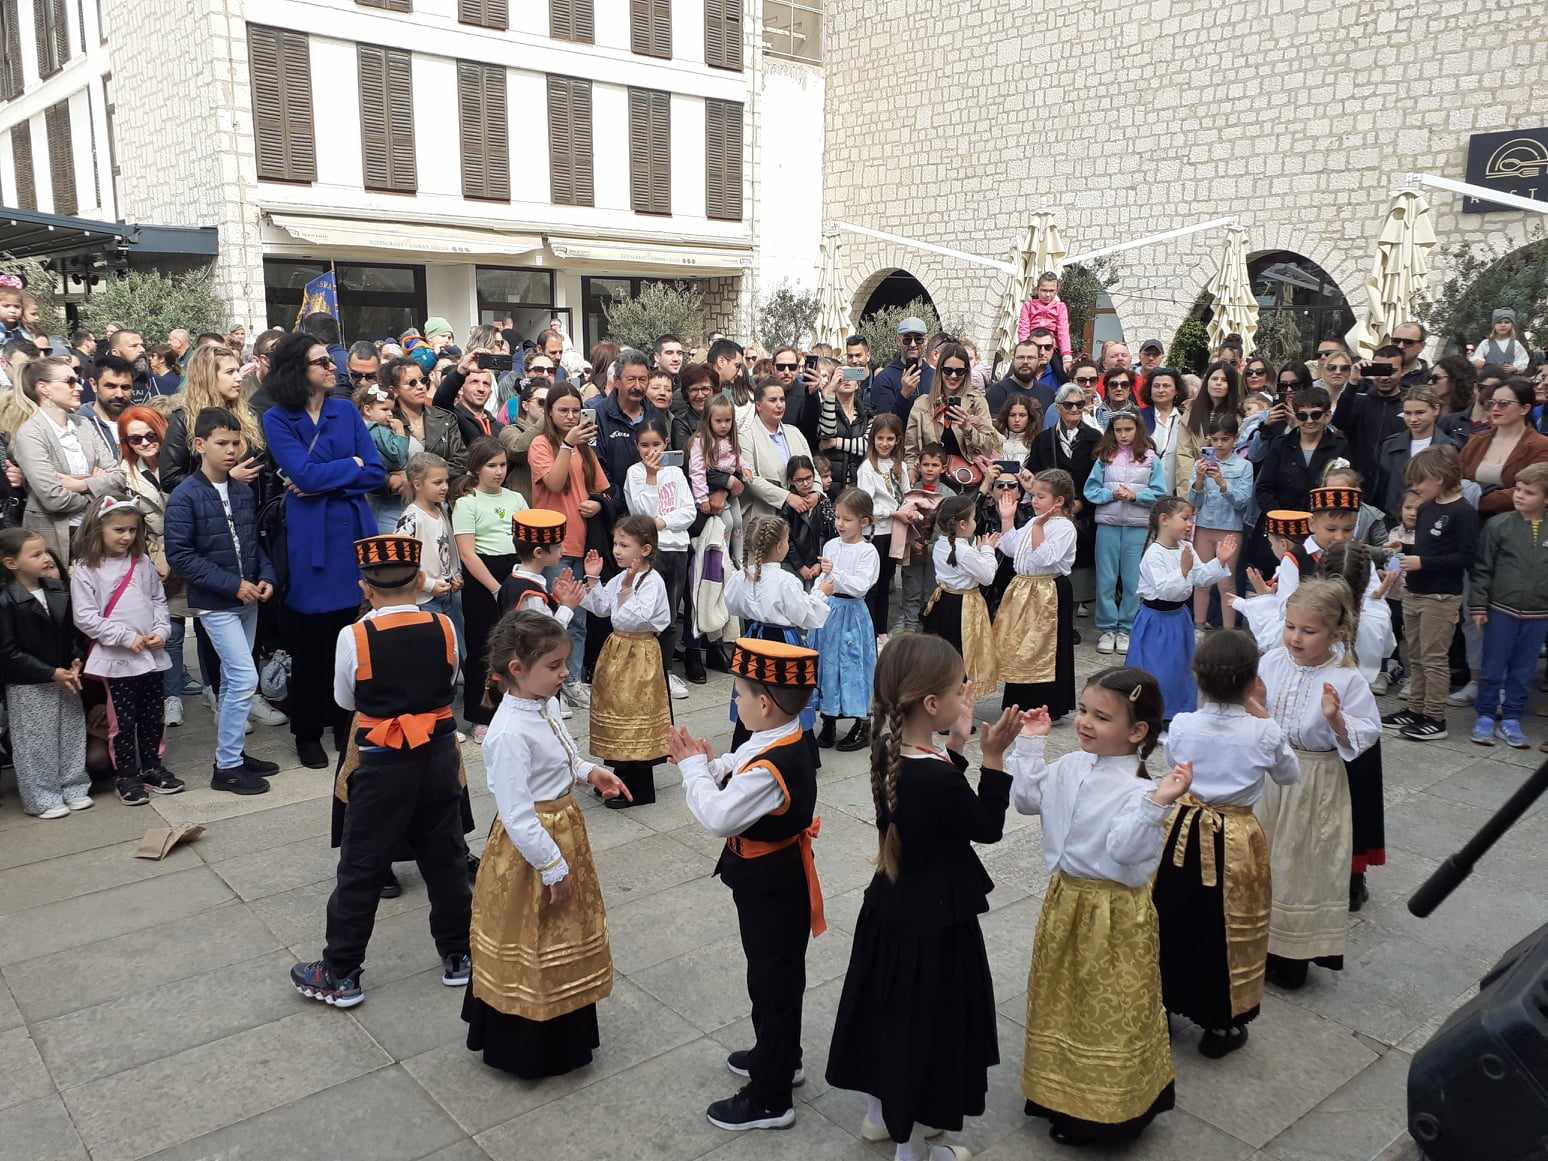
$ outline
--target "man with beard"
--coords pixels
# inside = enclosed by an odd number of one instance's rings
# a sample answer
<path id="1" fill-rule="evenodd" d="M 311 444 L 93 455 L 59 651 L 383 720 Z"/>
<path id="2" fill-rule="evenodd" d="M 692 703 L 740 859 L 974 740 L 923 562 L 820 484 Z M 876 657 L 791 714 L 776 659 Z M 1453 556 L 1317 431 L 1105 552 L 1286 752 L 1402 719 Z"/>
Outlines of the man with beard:
<path id="1" fill-rule="evenodd" d="M 991 386 L 985 394 L 991 414 L 997 415 L 1014 394 L 1022 394 L 1038 400 L 1045 415 L 1050 414 L 1057 386 L 1049 362 L 1054 351 L 1055 339 L 1051 331 L 1043 327 L 1030 332 L 1027 339 L 1017 343 L 1014 349 L 1010 370 L 1006 377 Z"/>
<path id="2" fill-rule="evenodd" d="M 97 385 L 94 400 L 82 404 L 78 414 L 94 427 L 105 443 L 122 457 L 117 424 L 118 418 L 130 405 L 135 379 L 135 369 L 128 361 L 113 355 L 107 355 L 97 362 Z"/>

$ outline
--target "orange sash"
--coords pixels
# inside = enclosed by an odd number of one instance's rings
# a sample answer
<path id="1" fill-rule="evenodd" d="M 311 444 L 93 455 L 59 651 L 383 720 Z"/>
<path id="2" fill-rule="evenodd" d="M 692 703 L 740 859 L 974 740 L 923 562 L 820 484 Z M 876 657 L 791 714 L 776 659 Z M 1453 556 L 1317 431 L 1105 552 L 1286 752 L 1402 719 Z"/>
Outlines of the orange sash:
<path id="1" fill-rule="evenodd" d="M 452 709 L 448 706 L 431 712 L 403 714 L 388 718 L 376 718 L 361 714 L 357 715 L 356 727 L 368 730 L 364 738 L 372 745 L 395 749 L 420 747 L 431 740 L 436 722 L 453 718 Z"/>
<path id="2" fill-rule="evenodd" d="M 820 817 L 814 817 L 809 827 L 797 834 L 778 841 L 749 840 L 736 835 L 727 838 L 727 847 L 733 854 L 746 859 L 761 858 L 799 843 L 809 897 L 812 935 L 819 936 L 826 931 L 824 900 L 814 861 L 813 842 L 820 834 L 821 824 Z"/>

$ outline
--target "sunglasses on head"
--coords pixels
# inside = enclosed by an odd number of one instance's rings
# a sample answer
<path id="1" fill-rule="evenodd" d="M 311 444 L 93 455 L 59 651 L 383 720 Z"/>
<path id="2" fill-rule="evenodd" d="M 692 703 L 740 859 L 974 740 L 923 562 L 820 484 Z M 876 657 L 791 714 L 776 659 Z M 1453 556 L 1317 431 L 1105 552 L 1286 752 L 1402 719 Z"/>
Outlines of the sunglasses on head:
<path id="1" fill-rule="evenodd" d="M 1308 423 L 1320 421 L 1326 413 L 1323 409 L 1310 409 L 1308 410 L 1297 410 L 1295 414 L 1297 421 L 1301 423 Z"/>

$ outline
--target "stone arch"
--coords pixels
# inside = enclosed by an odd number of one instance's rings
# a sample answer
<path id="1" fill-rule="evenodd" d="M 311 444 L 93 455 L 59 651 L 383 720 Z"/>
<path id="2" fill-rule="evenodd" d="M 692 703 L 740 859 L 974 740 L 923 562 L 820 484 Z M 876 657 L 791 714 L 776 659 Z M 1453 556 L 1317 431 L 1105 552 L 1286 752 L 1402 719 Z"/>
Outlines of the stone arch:
<path id="1" fill-rule="evenodd" d="M 924 281 L 907 267 L 897 265 L 878 269 L 862 280 L 851 296 L 851 317 L 858 320 L 883 308 L 902 305 L 915 298 L 921 298 L 936 308 L 936 299 Z"/>
<path id="2" fill-rule="evenodd" d="M 1311 358 L 1320 339 L 1344 336 L 1355 323 L 1353 309 L 1342 282 L 1319 261 L 1305 252 L 1310 246 L 1269 246 L 1248 250 L 1247 262 L 1253 290 L 1260 301 L 1273 296 L 1276 304 L 1260 306 L 1260 320 L 1280 310 L 1295 315 L 1306 358 Z M 1207 284 L 1215 271 L 1213 259 L 1197 267 L 1191 280 L 1193 288 L 1185 320 L 1207 322 L 1214 312 L 1205 298 Z"/>
<path id="3" fill-rule="evenodd" d="M 1521 237 L 1490 237 L 1489 245 L 1492 258 L 1452 301 L 1459 310 L 1445 329 L 1434 334 L 1437 352 L 1454 350 L 1457 342 L 1481 342 L 1490 330 L 1490 315 L 1496 306 L 1510 306 L 1517 311 L 1516 333 L 1519 339 L 1534 348 L 1541 348 L 1548 340 L 1548 327 L 1542 307 L 1546 291 L 1539 289 L 1533 294 L 1522 295 L 1523 288 L 1541 288 L 1542 284 L 1536 275 L 1548 257 L 1548 229 L 1526 230 Z M 1432 273 L 1430 286 L 1435 289 L 1445 276 Z"/>

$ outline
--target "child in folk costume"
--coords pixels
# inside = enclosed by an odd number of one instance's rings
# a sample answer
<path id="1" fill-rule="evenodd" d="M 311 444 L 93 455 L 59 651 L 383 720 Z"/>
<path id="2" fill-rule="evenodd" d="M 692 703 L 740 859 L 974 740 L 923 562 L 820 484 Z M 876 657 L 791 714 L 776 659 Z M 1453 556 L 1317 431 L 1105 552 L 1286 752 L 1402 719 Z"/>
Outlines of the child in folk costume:
<path id="1" fill-rule="evenodd" d="M 586 592 L 580 606 L 596 616 L 612 619 L 612 629 L 596 663 L 589 717 L 591 753 L 610 761 L 631 793 L 608 799 L 605 806 L 618 808 L 655 802 L 653 767 L 665 759 L 667 738 L 671 723 L 669 695 L 657 636 L 671 621 L 666 584 L 653 566 L 657 542 L 655 521 L 639 515 L 621 519 L 613 530 L 613 558 L 621 571 L 605 584 L 600 581 L 604 561 L 594 549 L 584 559 Z"/>
<path id="2" fill-rule="evenodd" d="M 792 1085 L 802 1081 L 801 1014 L 806 981 L 805 960 L 809 938 L 826 931 L 822 896 L 811 849 L 821 824 L 814 814 L 817 793 L 816 772 L 797 717 L 819 683 L 818 653 L 779 641 L 745 638 L 738 640 L 731 664 L 740 717 L 753 731 L 733 753 L 716 759 L 709 744 L 677 728 L 671 739 L 671 757 L 681 768 L 688 809 L 702 826 L 727 842 L 714 871 L 733 892 L 745 956 L 755 1044 L 729 1054 L 727 1069 L 750 1080 L 737 1094 L 709 1105 L 709 1122 L 727 1130 L 786 1128 L 795 1120 Z"/>
<path id="3" fill-rule="evenodd" d="M 1198 1049 L 1206 1057 L 1219 1058 L 1241 1047 L 1247 1040 L 1246 1024 L 1257 1016 L 1262 999 L 1272 893 L 1268 847 L 1254 810 L 1267 778 L 1285 786 L 1299 779 L 1299 764 L 1282 728 L 1267 714 L 1257 673 L 1260 652 L 1249 633 L 1226 629 L 1204 639 L 1192 661 L 1202 702 L 1197 710 L 1176 714 L 1166 735 L 1167 760 L 1192 769 L 1191 791 L 1176 804 L 1152 894 L 1159 921 L 1163 998 L 1167 1010 L 1185 1016 L 1204 1030 Z"/>
<path id="4" fill-rule="evenodd" d="M 1011 560 L 1016 573 L 998 607 L 994 624 L 997 663 L 1005 685 L 1001 708 L 1043 706 L 1055 722 L 1075 709 L 1073 644 L 1075 604 L 1069 578 L 1077 550 L 1077 530 L 1069 515 L 1075 500 L 1073 479 L 1063 469 L 1050 469 L 1037 473 L 1031 484 L 1033 519 L 1015 528 L 1017 497 L 1007 489 L 996 492 L 1001 529 L 998 551 Z"/>
<path id="5" fill-rule="evenodd" d="M 431 900 L 430 921 L 446 986 L 465 986 L 469 977 L 468 936 L 470 901 L 463 823 L 465 793 L 451 707 L 459 665 L 455 632 L 448 617 L 418 609 L 421 544 L 416 538 L 388 535 L 355 541 L 355 555 L 370 613 L 340 631 L 336 648 L 334 695 L 339 706 L 356 712 L 354 735 L 359 748 L 359 777 L 350 778 L 336 885 L 327 907 L 327 943 L 321 960 L 293 965 L 289 978 L 301 994 L 337 1007 L 351 1007 L 365 1000 L 360 974 L 383 883 L 390 873 L 394 850 L 406 841 L 421 869 Z"/>
<path id="6" fill-rule="evenodd" d="M 561 563 L 567 522 L 564 514 L 546 509 L 530 509 L 516 513 L 513 522 L 513 535 L 518 563 L 498 592 L 498 605 L 502 617 L 514 610 L 529 610 L 547 613 L 568 627 L 584 590 L 580 582 L 566 571 L 556 578 L 551 591 L 543 571 Z"/>
<path id="7" fill-rule="evenodd" d="M 1137 1136 L 1156 1115 L 1174 1107 L 1174 1078 L 1159 968 L 1159 933 L 1149 884 L 1161 858 L 1169 807 L 1187 791 L 1193 774 L 1187 765 L 1177 766 L 1158 782 L 1152 782 L 1143 764 L 1157 744 L 1163 701 L 1155 678 L 1135 668 L 1110 668 L 1094 674 L 1084 688 L 1076 724 L 1081 749 L 1048 764 L 1043 754 L 1050 723 L 1046 710 L 1032 709 L 1008 760 L 1014 777 L 1011 802 L 1020 813 L 1041 815 L 1046 865 L 1052 876 L 1039 917 L 1027 992 L 1027 1020 L 1022 1083 L 1026 1115 L 1049 1118 L 1051 1137 L 1062 1143 L 1112 1142 Z"/>
<path id="8" fill-rule="evenodd" d="M 829 603 L 829 617 L 812 635 L 812 645 L 822 657 L 817 702 L 823 721 L 817 744 L 847 752 L 861 750 L 869 746 L 869 717 L 872 685 L 876 662 L 876 635 L 865 598 L 879 578 L 880 564 L 877 550 L 863 536 L 871 521 L 871 503 L 868 494 L 852 488 L 839 497 L 835 506 L 836 537 L 823 546 L 820 566 Z M 841 717 L 854 719 L 852 729 L 835 744 L 835 721 Z"/>
<path id="9" fill-rule="evenodd" d="M 1269 845 L 1273 891 L 1267 978 L 1288 990 L 1304 986 L 1311 962 L 1332 970 L 1342 970 L 1348 919 L 1348 873 L 1353 849 L 1349 785 L 1343 762 L 1351 761 L 1375 744 L 1381 729 L 1377 706 L 1354 658 L 1358 613 L 1348 585 L 1340 578 L 1303 581 L 1286 603 L 1282 645 L 1262 657 L 1259 666 L 1269 712 L 1284 730 L 1299 759 L 1301 779 L 1291 786 L 1268 785 L 1256 809 Z"/>
<path id="10" fill-rule="evenodd" d="M 973 703 L 961 659 L 946 641 L 928 634 L 897 634 L 882 652 L 876 673 L 871 778 L 879 836 L 878 870 L 865 893 L 837 1014 L 826 1075 L 831 1086 L 868 1094 L 861 1134 L 867 1141 L 893 1140 L 898 1161 L 962 1161 L 968 1153 L 959 1146 L 927 1146 L 923 1138 L 962 1127 L 964 1118 L 984 1114 L 988 1069 L 999 1062 L 993 989 L 979 918 L 992 884 L 972 845 L 999 841 L 1009 800 L 1010 778 L 1003 770 L 1004 756 L 1018 729 L 1019 715 L 1011 709 L 982 731 L 983 766 L 976 789 L 967 782 L 964 751 L 973 723 Z M 950 729 L 945 750 L 937 747 L 935 734 Z"/>
<path id="11" fill-rule="evenodd" d="M 468 1027 L 467 1048 L 482 1053 L 487 1064 L 529 1080 L 558 1075 L 588 1064 L 599 1041 L 595 1003 L 612 992 L 612 967 L 603 901 L 583 816 L 571 789 L 589 783 L 608 799 L 630 796 L 627 786 L 611 771 L 582 757 L 554 708 L 567 672 L 570 644 L 564 624 L 545 612 L 519 611 L 502 617 L 488 639 L 491 681 L 500 701 L 482 747 L 488 784 L 497 806 L 473 899 L 470 942 L 473 978 L 461 1014 Z"/>
<path id="12" fill-rule="evenodd" d="M 989 608 L 980 587 L 993 583 L 998 565 L 996 550 L 1000 540 L 999 533 L 977 538 L 976 512 L 978 499 L 976 492 L 947 498 L 936 511 L 936 537 L 932 551 L 936 585 L 923 610 L 922 629 L 948 640 L 963 657 L 967 678 L 977 689 L 993 691 L 999 680 Z"/>
<path id="13" fill-rule="evenodd" d="M 1190 610 L 1193 591 L 1228 578 L 1241 538 L 1230 534 L 1220 539 L 1214 561 L 1198 562 L 1191 544 L 1195 511 L 1192 504 L 1177 496 L 1163 496 L 1151 507 L 1150 540 L 1140 564 L 1138 590 L 1141 607 L 1135 618 L 1126 665 L 1152 673 L 1162 688 L 1164 721 L 1196 707 L 1196 691 L 1191 670 L 1195 644 L 1195 630 Z"/>

